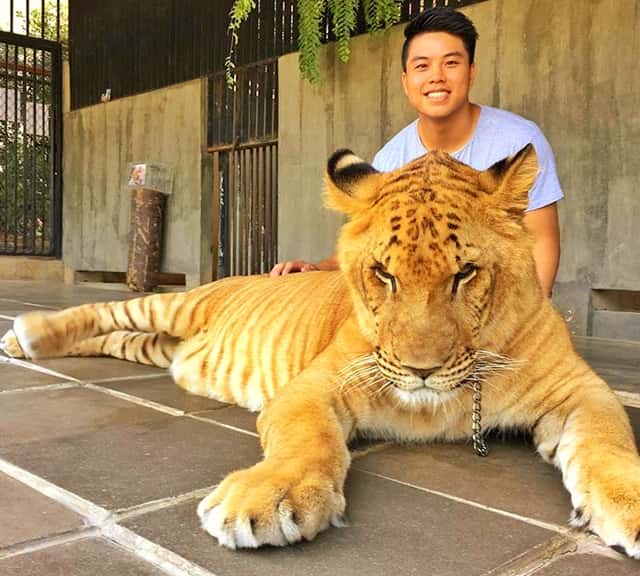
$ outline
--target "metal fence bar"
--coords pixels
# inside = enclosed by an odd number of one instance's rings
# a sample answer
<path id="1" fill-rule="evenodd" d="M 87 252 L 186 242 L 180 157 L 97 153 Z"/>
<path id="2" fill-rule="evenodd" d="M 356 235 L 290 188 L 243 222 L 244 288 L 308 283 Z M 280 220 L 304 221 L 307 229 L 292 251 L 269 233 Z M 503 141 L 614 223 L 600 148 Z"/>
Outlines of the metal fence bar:
<path id="1" fill-rule="evenodd" d="M 4 187 L 3 194 L 3 202 L 0 214 L 1 231 L 3 236 L 3 246 L 7 246 L 8 234 L 8 227 L 6 224 L 8 201 L 9 179 L 8 167 L 9 149 L 8 114 L 9 110 L 8 105 L 8 96 L 9 92 L 8 79 L 9 49 L 9 44 L 2 42 L 4 56 L 3 69 L 3 73 L 0 77 L 0 86 L 4 87 L 3 95 L 4 99 L 4 121 L 1 125 L 4 145 L 2 148 L 4 169 L 2 174 Z"/>
<path id="2" fill-rule="evenodd" d="M 39 251 L 41 254 L 45 252 L 45 242 L 51 241 L 48 237 L 48 225 L 49 219 L 46 210 L 46 195 L 49 188 L 47 178 L 46 166 L 49 162 L 48 152 L 45 145 L 46 141 L 48 125 L 46 121 L 46 103 L 48 94 L 47 89 L 47 80 L 43 77 L 40 88 L 40 105 L 39 116 L 41 120 L 40 145 L 44 156 L 45 154 L 46 164 L 40 164 L 40 168 L 38 176 L 38 189 L 41 196 L 40 208 L 39 213 L 41 214 L 39 226 L 40 236 L 40 242 Z M 42 50 L 42 68 L 47 69 L 47 59 L 48 53 Z"/>
<path id="3" fill-rule="evenodd" d="M 49 189 L 52 193 L 50 208 L 52 223 L 51 229 L 52 234 L 50 251 L 53 256 L 61 258 L 62 242 L 62 150 L 63 146 L 62 133 L 62 52 L 60 45 L 57 45 L 57 49 L 51 52 L 51 70 L 52 70 L 50 91 L 53 110 L 50 119 L 50 128 L 49 132 L 52 145 L 47 149 L 50 156 L 48 164 L 51 176 Z"/>
<path id="4" fill-rule="evenodd" d="M 14 113 L 13 117 L 14 125 L 14 138 L 13 147 L 14 157 L 13 168 L 14 172 L 13 177 L 13 211 L 13 250 L 14 254 L 17 250 L 17 236 L 18 232 L 17 221 L 18 185 L 19 158 L 18 151 L 20 143 L 18 137 L 18 131 L 17 129 L 18 123 L 18 56 L 19 48 L 14 45 L 14 65 L 13 70 L 14 100 Z"/>
<path id="5" fill-rule="evenodd" d="M 37 145 L 38 132 L 37 99 L 37 74 L 33 73 L 31 85 L 32 99 L 31 108 L 33 119 L 33 130 L 31 135 L 29 136 L 31 144 L 31 176 L 33 196 L 31 201 L 30 220 L 27 232 L 31 234 L 30 243 L 33 253 L 37 253 L 36 244 L 37 222 L 37 214 L 36 216 L 38 197 L 37 162 L 35 161 L 38 152 Z M 34 65 L 34 69 L 38 69 L 38 56 L 37 49 L 33 48 L 32 54 Z"/>
<path id="6" fill-rule="evenodd" d="M 0 111 L 0 132 L 2 136 L 2 172 L 0 182 L 0 254 L 60 256 L 61 224 L 61 55 L 60 45 L 46 40 L 0 32 L 0 91 L 3 101 Z"/>
<path id="7" fill-rule="evenodd" d="M 210 105 L 209 125 L 207 129 L 209 150 L 214 162 L 213 174 L 220 174 L 220 212 L 214 220 L 219 227 L 219 252 L 217 276 L 263 273 L 269 270 L 275 262 L 277 239 L 275 235 L 277 231 L 277 174 L 275 166 L 277 161 L 277 59 L 237 68 L 237 83 L 233 92 L 227 89 L 223 72 L 209 77 L 208 98 Z"/>
<path id="8" fill-rule="evenodd" d="M 216 150 L 212 151 L 214 181 L 213 194 L 219 194 L 219 211 L 214 214 L 214 237 L 218 237 L 218 251 L 217 278 L 232 275 L 257 274 L 268 272 L 275 262 L 277 247 L 277 143 L 271 142 L 264 144 L 255 144 L 238 149 Z"/>

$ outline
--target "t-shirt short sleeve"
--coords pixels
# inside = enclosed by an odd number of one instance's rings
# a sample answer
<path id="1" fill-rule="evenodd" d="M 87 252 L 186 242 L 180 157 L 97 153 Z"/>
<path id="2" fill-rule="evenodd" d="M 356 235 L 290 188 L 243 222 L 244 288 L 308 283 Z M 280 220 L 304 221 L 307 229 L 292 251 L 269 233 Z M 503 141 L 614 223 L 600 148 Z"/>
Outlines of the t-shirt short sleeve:
<path id="1" fill-rule="evenodd" d="M 563 193 L 558 179 L 555 160 L 550 144 L 537 126 L 533 125 L 531 140 L 536 152 L 538 165 L 538 173 L 533 186 L 529 193 L 529 202 L 528 211 L 536 210 L 551 204 L 563 198 Z"/>
<path id="2" fill-rule="evenodd" d="M 374 158 L 372 164 L 375 169 L 381 172 L 389 172 L 397 169 L 414 159 L 426 153 L 426 150 L 422 144 L 418 135 L 416 120 L 403 129 L 386 143 L 377 153 Z"/>

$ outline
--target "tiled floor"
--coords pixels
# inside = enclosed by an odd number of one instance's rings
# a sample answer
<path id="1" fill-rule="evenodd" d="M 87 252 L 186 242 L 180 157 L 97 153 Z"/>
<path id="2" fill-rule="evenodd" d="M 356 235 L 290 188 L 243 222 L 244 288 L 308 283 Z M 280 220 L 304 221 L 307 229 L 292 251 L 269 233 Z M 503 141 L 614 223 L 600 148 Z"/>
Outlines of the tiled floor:
<path id="1" fill-rule="evenodd" d="M 469 445 L 404 446 L 382 445 L 358 455 L 347 480 L 349 527 L 326 531 L 314 541 L 287 548 L 235 552 L 222 548 L 201 530 L 194 511 L 200 498 L 230 470 L 251 465 L 261 457 L 254 416 L 244 410 L 183 393 L 163 370 L 107 359 L 50 359 L 37 364 L 0 360 L 0 573 L 4 576 L 201 575 L 406 575 L 518 575 L 563 576 L 599 574 L 618 576 L 640 574 L 640 561 L 632 561 L 601 545 L 595 537 L 569 531 L 565 522 L 571 507 L 558 472 L 538 459 L 526 439 L 492 438 L 490 458 L 476 458 Z M 576 343 L 593 365 L 620 392 L 634 423 L 637 436 L 640 432 L 640 344 L 581 339 Z M 12 282 L 0 283 L 0 334 L 10 327 L 14 315 L 36 307 L 56 308 L 92 301 L 124 299 L 132 295 L 112 290 Z"/>

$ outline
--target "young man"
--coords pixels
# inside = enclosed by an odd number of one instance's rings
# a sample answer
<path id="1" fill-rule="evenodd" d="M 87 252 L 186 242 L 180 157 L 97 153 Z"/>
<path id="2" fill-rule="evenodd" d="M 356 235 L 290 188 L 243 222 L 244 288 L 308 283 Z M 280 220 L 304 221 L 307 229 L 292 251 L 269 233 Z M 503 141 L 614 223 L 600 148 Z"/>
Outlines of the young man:
<path id="1" fill-rule="evenodd" d="M 494 108 L 474 104 L 469 101 L 469 93 L 476 75 L 474 56 L 477 33 L 472 22 L 462 13 L 449 8 L 433 8 L 420 13 L 407 25 L 402 53 L 402 85 L 409 101 L 418 113 L 418 119 L 394 136 L 375 156 L 372 166 L 381 171 L 391 171 L 433 149 L 444 150 L 457 159 L 479 170 L 486 169 L 496 162 L 516 152 L 530 142 L 536 150 L 539 166 L 538 178 L 529 194 L 529 205 L 524 221 L 535 238 L 534 254 L 538 275 L 545 293 L 550 296 L 558 266 L 560 251 L 556 202 L 563 197 L 557 176 L 554 158 L 549 144 L 540 130 L 534 123 L 512 113 Z M 301 271 L 338 269 L 335 255 L 315 264 L 301 260 L 278 263 L 271 271 L 272 276 Z"/>

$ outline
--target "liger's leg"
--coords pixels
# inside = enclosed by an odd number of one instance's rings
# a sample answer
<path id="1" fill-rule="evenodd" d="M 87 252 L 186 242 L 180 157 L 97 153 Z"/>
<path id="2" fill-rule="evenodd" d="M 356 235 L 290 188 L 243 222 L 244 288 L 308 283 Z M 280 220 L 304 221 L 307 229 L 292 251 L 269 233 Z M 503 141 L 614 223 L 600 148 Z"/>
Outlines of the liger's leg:
<path id="1" fill-rule="evenodd" d="M 25 356 L 32 358 L 62 356 L 67 355 L 73 346 L 87 339 L 117 331 L 157 333 L 165 333 L 180 337 L 184 327 L 181 318 L 185 293 L 177 294 L 158 294 L 121 302 L 89 304 L 70 308 L 56 312 L 33 312 L 22 315 L 15 319 L 13 328 L 14 336 L 7 335 L 5 349 L 10 354 L 12 340 L 16 338 Z"/>
<path id="2" fill-rule="evenodd" d="M 81 341 L 70 348 L 67 354 L 69 356 L 107 356 L 162 368 L 168 368 L 173 358 L 175 350 L 181 340 L 163 333 L 153 333 L 116 331 L 108 334 L 89 338 Z"/>
<path id="3" fill-rule="evenodd" d="M 561 469 L 564 483 L 570 493 L 574 510 L 571 521 L 576 527 L 588 527 L 601 537 L 607 545 L 622 546 L 631 557 L 640 558 L 640 462 L 630 424 L 623 407 L 610 389 L 594 373 L 571 388 L 559 388 L 557 394 L 549 394 L 545 400 L 546 405 L 534 428 L 534 439 L 541 455 Z"/>

